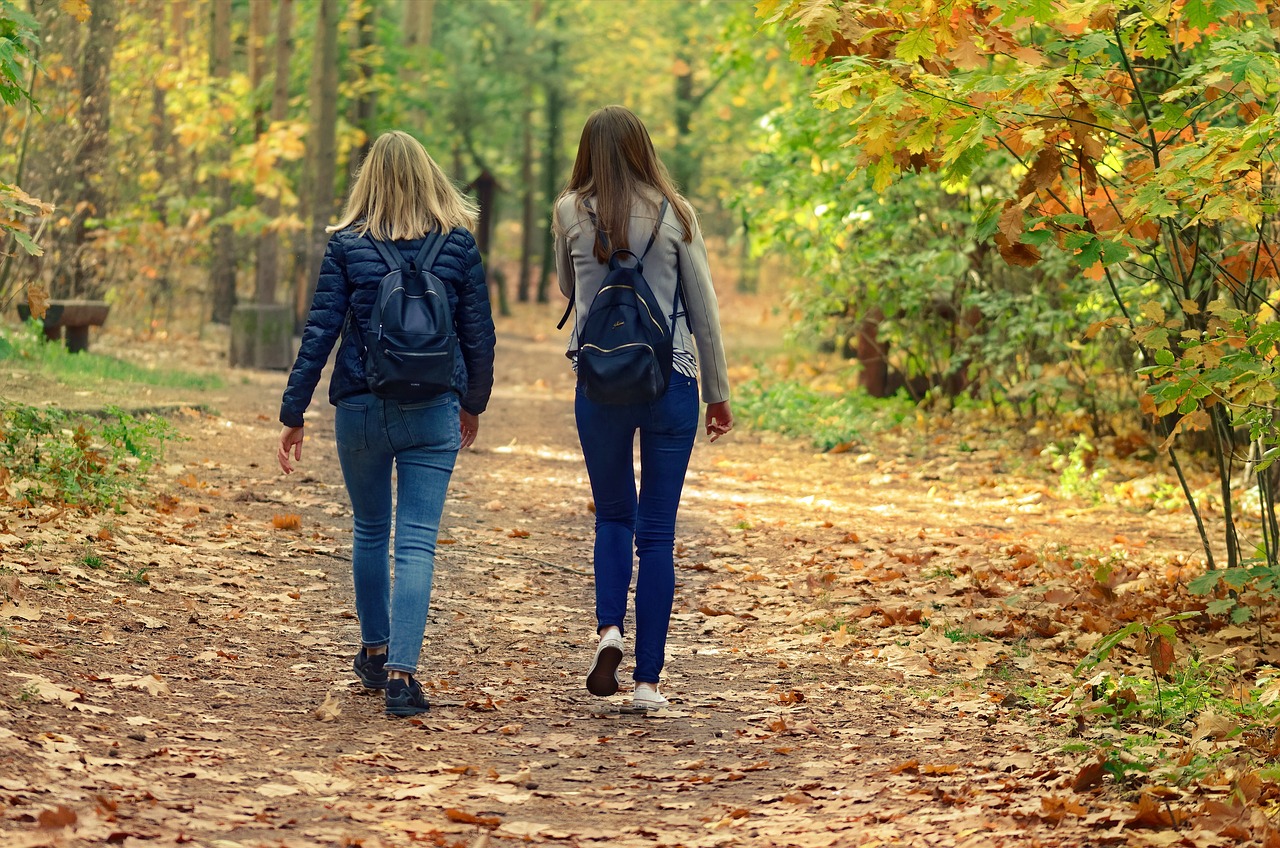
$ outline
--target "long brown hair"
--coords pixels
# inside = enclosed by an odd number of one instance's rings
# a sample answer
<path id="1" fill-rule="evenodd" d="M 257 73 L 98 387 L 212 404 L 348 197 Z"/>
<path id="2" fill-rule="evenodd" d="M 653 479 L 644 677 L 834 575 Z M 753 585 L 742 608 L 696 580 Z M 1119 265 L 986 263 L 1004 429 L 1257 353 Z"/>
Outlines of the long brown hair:
<path id="1" fill-rule="evenodd" d="M 684 241 L 692 241 L 693 215 L 691 208 L 680 195 L 655 150 L 648 132 L 638 117 L 624 106 L 612 105 L 597 110 L 589 116 L 583 128 L 571 176 L 562 195 L 576 194 L 580 205 L 587 199 L 592 200 L 600 229 L 607 238 L 611 249 L 629 248 L 628 227 L 633 201 L 642 185 L 652 188 L 665 197 L 681 221 Z M 607 262 L 609 253 L 596 240 L 594 252 L 599 262 Z"/>
<path id="2" fill-rule="evenodd" d="M 334 232 L 359 222 L 357 229 L 361 235 L 369 233 L 378 240 L 412 240 L 436 229 L 447 233 L 457 226 L 475 230 L 478 210 L 474 202 L 458 191 L 416 138 L 402 131 L 390 131 L 378 136 L 360 167 L 341 218 L 326 231 Z"/>

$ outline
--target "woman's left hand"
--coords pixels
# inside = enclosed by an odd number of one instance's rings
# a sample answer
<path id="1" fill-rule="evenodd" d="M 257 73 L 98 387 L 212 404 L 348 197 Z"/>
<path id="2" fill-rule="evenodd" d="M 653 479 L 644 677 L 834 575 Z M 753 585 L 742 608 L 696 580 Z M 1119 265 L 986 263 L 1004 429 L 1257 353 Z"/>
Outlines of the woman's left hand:
<path id="1" fill-rule="evenodd" d="M 282 430 L 279 438 L 278 453 L 278 461 L 284 473 L 288 474 L 292 473 L 294 469 L 290 461 L 289 455 L 292 449 L 294 461 L 300 461 L 302 444 L 304 437 L 304 426 L 293 427 L 285 426 Z"/>
<path id="2" fill-rule="evenodd" d="M 461 448 L 469 448 L 474 442 L 478 432 L 479 422 L 479 416 L 463 410 L 460 413 Z"/>
<path id="3" fill-rule="evenodd" d="M 725 400 L 717 403 L 708 404 L 705 417 L 705 429 L 712 443 L 733 429 L 733 418 L 729 401 Z"/>

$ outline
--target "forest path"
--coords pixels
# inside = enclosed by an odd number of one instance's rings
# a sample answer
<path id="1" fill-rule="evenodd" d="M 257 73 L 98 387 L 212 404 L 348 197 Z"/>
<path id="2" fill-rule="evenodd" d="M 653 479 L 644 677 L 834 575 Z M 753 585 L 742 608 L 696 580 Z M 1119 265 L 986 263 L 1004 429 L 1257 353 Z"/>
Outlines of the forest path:
<path id="1" fill-rule="evenodd" d="M 999 482 L 1006 458 L 993 451 L 907 455 L 825 454 L 740 431 L 695 449 L 678 528 L 677 591 L 664 685 L 673 707 L 651 716 L 626 712 L 629 686 L 611 700 L 590 697 L 582 684 L 593 647 L 589 493 L 572 420 L 572 378 L 558 338 L 529 331 L 554 324 L 549 312 L 531 309 L 500 323 L 497 388 L 476 447 L 460 456 L 446 513 L 421 671 L 433 708 L 419 720 L 386 720 L 380 698 L 362 695 L 348 668 L 358 642 L 349 575 L 349 512 L 332 443 L 332 408 L 320 397 L 313 403 L 300 473 L 283 479 L 273 458 L 281 374 L 241 374 L 176 420 L 190 440 L 170 446 L 160 499 L 120 516 L 0 524 L 7 587 L 6 670 L 0 677 L 0 839 L 7 845 L 385 846 L 554 844 L 579 846 L 1072 845 L 1124 842 L 1124 813 L 1073 801 L 1074 771 L 1057 752 L 1064 739 L 1012 691 L 1016 681 L 1060 679 L 1071 671 L 1034 632 L 1015 649 L 980 635 L 1012 633 L 991 573 L 1032 544 L 1118 532 L 1103 515 L 1065 519 Z M 944 620 L 974 639 L 944 638 Z M 920 616 L 942 618 L 920 636 Z"/>

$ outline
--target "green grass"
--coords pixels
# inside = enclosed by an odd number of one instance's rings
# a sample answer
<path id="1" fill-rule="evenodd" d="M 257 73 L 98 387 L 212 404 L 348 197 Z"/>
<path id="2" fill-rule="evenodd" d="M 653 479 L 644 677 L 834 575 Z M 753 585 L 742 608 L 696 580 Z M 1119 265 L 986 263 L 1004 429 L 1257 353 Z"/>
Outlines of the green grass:
<path id="1" fill-rule="evenodd" d="M 969 631 L 960 627 L 953 627 L 944 629 L 943 634 L 947 639 L 954 643 L 963 643 L 985 641 L 992 641 L 989 637 Z"/>
<path id="2" fill-rule="evenodd" d="M 915 408 L 911 400 L 902 398 L 874 399 L 859 391 L 834 392 L 820 391 L 802 383 L 773 374 L 763 373 L 757 378 L 746 382 L 734 392 L 735 413 L 751 427 L 779 432 L 786 435 L 807 440 L 819 449 L 829 450 L 838 446 L 861 442 L 873 434 L 896 426 L 908 417 Z"/>
<path id="3" fill-rule="evenodd" d="M 149 369 L 111 357 L 90 352 L 70 353 L 62 343 L 46 342 L 37 322 L 31 321 L 18 328 L 0 327 L 0 361 L 7 366 L 16 366 L 45 374 L 70 387 L 91 387 L 106 382 L 113 382 L 196 390 L 216 389 L 223 387 L 223 380 L 218 375 L 205 375 L 173 370 Z"/>

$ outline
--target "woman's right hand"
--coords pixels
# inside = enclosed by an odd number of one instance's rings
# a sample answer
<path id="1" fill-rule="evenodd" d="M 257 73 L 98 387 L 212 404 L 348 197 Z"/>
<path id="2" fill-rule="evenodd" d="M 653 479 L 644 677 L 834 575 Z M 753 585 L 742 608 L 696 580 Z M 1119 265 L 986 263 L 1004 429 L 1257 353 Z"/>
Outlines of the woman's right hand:
<path id="1" fill-rule="evenodd" d="M 285 474 L 290 474 L 294 470 L 290 460 L 290 452 L 292 451 L 294 461 L 300 461 L 302 444 L 304 437 L 304 426 L 292 427 L 284 426 L 279 437 L 278 452 L 278 461 Z"/>
<path id="2" fill-rule="evenodd" d="M 712 443 L 721 436 L 733 429 L 733 418 L 729 401 L 725 400 L 720 402 L 708 404 L 706 410 L 705 421 L 706 431 Z"/>

